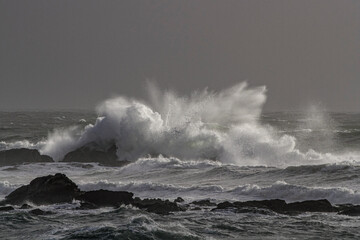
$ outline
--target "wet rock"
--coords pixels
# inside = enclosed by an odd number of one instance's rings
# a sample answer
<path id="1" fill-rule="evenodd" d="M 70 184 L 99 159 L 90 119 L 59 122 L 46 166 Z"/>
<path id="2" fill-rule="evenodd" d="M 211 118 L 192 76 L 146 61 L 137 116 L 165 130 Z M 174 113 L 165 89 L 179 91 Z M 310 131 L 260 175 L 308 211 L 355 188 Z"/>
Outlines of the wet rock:
<path id="1" fill-rule="evenodd" d="M 0 166 L 8 166 L 26 163 L 47 162 L 53 162 L 52 158 L 46 155 L 41 155 L 38 150 L 32 149 L 21 148 L 19 149 L 13 149 L 0 151 Z"/>
<path id="2" fill-rule="evenodd" d="M 234 204 L 227 201 L 223 202 L 222 202 L 218 204 L 217 203 L 217 208 L 216 208 L 212 210 L 222 209 L 233 208 L 235 207 Z"/>
<path id="3" fill-rule="evenodd" d="M 249 213 L 253 214 L 270 215 L 274 215 L 275 213 L 275 211 L 269 209 L 263 208 L 249 207 L 245 207 L 243 208 L 239 208 L 234 211 L 237 213 Z"/>
<path id="4" fill-rule="evenodd" d="M 134 201 L 133 205 L 141 209 L 143 209 L 149 212 L 165 215 L 169 214 L 171 212 L 184 211 L 185 209 L 179 206 L 174 202 L 170 202 L 169 200 L 153 199 L 145 199 L 141 200 L 140 198 L 135 198 Z"/>
<path id="5" fill-rule="evenodd" d="M 14 210 L 14 207 L 10 206 L 3 206 L 5 207 L 0 207 L 0 212 L 3 211 L 10 211 Z"/>
<path id="6" fill-rule="evenodd" d="M 28 204 L 24 204 L 19 208 L 22 209 L 31 209 L 32 207 Z"/>
<path id="7" fill-rule="evenodd" d="M 320 199 L 322 200 L 307 200 L 309 201 L 296 202 L 287 204 L 287 206 L 286 210 L 289 211 L 308 212 L 335 212 L 336 210 L 337 209 L 333 206 L 331 204 L 328 200 L 324 199 Z"/>
<path id="8" fill-rule="evenodd" d="M 38 209 L 34 209 L 28 212 L 34 215 L 47 215 L 54 214 L 50 211 L 44 211 L 40 209 L 36 208 Z"/>
<path id="9" fill-rule="evenodd" d="M 277 212 L 281 212 L 286 211 L 287 204 L 286 203 L 284 200 L 276 199 L 272 199 L 274 200 L 268 200 L 254 201 L 238 202 L 234 202 L 234 206 L 237 208 L 252 207 L 269 209 Z"/>
<path id="10" fill-rule="evenodd" d="M 85 163 L 94 162 L 110 166 L 121 166 L 125 165 L 129 163 L 128 161 L 119 161 L 116 154 L 117 148 L 115 144 L 114 144 L 107 148 L 102 147 L 95 143 L 89 143 L 77 149 L 66 154 L 63 160 L 61 161 L 68 162 L 80 162 Z"/>
<path id="11" fill-rule="evenodd" d="M 284 200 L 276 199 L 271 200 L 251 201 L 241 202 L 237 202 L 231 203 L 226 201 L 218 204 L 214 210 L 233 208 L 235 208 L 237 212 L 242 212 L 253 211 L 252 208 L 263 209 L 268 209 L 273 211 L 279 213 L 291 214 L 297 212 L 333 212 L 337 211 L 337 208 L 331 205 L 329 201 L 325 199 L 319 200 L 312 200 L 300 202 L 296 202 L 287 204 Z"/>
<path id="12" fill-rule="evenodd" d="M 115 207 L 119 206 L 123 204 L 127 205 L 132 203 L 133 201 L 133 193 L 128 192 L 124 191 L 114 191 L 104 190 L 100 189 L 102 190 L 91 191 L 85 192 L 79 195 L 76 199 L 82 201 L 93 204 L 100 207 L 112 206 Z"/>
<path id="13" fill-rule="evenodd" d="M 176 203 L 184 202 L 184 199 L 180 198 L 182 197 L 178 197 L 173 201 Z"/>
<path id="14" fill-rule="evenodd" d="M 6 197 L 3 203 L 8 204 L 12 204 L 19 205 L 24 203 L 28 201 L 38 205 L 44 204 L 67 203 L 71 203 L 73 199 L 77 197 L 80 193 L 80 192 L 76 184 L 73 182 L 63 174 L 57 173 L 58 174 L 41 177 L 36 178 L 30 182 L 30 184 L 21 187 L 15 190 Z"/>
<path id="15" fill-rule="evenodd" d="M 360 205 L 348 205 L 348 206 L 344 208 L 340 211 L 339 210 L 338 214 L 352 216 L 360 216 Z"/>
<path id="16" fill-rule="evenodd" d="M 80 205 L 80 207 L 77 207 L 76 210 L 87 210 L 96 209 L 100 207 L 92 203 L 86 202 L 81 202 Z"/>
<path id="17" fill-rule="evenodd" d="M 192 204 L 202 206 L 216 206 L 216 203 L 210 202 L 210 200 L 202 200 L 198 201 L 193 201 Z"/>

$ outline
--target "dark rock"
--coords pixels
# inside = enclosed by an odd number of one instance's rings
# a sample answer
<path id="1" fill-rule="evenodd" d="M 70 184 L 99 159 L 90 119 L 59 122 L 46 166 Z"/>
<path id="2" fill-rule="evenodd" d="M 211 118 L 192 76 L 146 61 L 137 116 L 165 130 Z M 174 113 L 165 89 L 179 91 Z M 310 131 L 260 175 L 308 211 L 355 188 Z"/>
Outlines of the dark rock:
<path id="1" fill-rule="evenodd" d="M 61 161 L 68 162 L 80 162 L 85 163 L 94 162 L 110 166 L 123 166 L 129 163 L 129 161 L 118 161 L 116 153 L 117 149 L 116 145 L 114 144 L 107 148 L 102 147 L 95 143 L 89 143 L 77 149 L 66 154 L 63 160 Z"/>
<path id="2" fill-rule="evenodd" d="M 40 209 L 36 208 L 38 209 L 34 209 L 28 212 L 34 215 L 47 215 L 54 214 L 50 211 L 44 211 Z"/>
<path id="3" fill-rule="evenodd" d="M 171 212 L 184 211 L 184 208 L 183 208 L 179 206 L 174 202 L 170 202 L 169 200 L 153 199 L 146 199 L 142 200 L 138 198 L 135 198 L 134 201 L 133 205 L 141 209 L 145 209 L 146 211 L 155 213 L 165 215 L 169 214 Z"/>
<path id="4" fill-rule="evenodd" d="M 235 207 L 234 204 L 227 201 L 217 204 L 217 208 L 216 208 L 212 210 L 221 209 L 233 208 Z"/>
<path id="5" fill-rule="evenodd" d="M 193 201 L 192 204 L 202 206 L 216 206 L 216 203 L 210 202 L 210 200 L 202 200 L 198 201 Z"/>
<path id="6" fill-rule="evenodd" d="M 312 200 L 300 202 L 296 202 L 287 204 L 284 200 L 276 199 L 271 200 L 251 201 L 241 202 L 237 202 L 231 203 L 226 201 L 218 204 L 214 210 L 222 209 L 235 208 L 237 212 L 245 212 L 254 211 L 253 208 L 262 209 L 268 209 L 273 211 L 279 213 L 291 214 L 295 212 L 333 212 L 338 211 L 336 207 L 332 206 L 330 202 L 326 199 L 320 200 Z"/>
<path id="7" fill-rule="evenodd" d="M 43 204 L 51 204 L 68 202 L 69 204 L 76 197 L 80 194 L 80 192 L 76 184 L 73 182 L 63 174 L 57 173 L 58 174 L 41 177 L 36 178 L 30 182 L 30 184 L 21 187 L 15 190 L 6 197 L 3 203 L 8 204 L 14 204 L 19 205 L 24 203 L 28 201 L 38 205 Z"/>
<path id="8" fill-rule="evenodd" d="M 80 207 L 77 207 L 76 210 L 85 210 L 96 209 L 100 207 L 92 203 L 86 202 L 81 202 Z"/>
<path id="9" fill-rule="evenodd" d="M 3 211 L 10 211 L 14 210 L 14 207 L 10 206 L 3 206 L 5 207 L 0 207 L 0 212 Z"/>
<path id="10" fill-rule="evenodd" d="M 79 195 L 76 199 L 79 200 L 103 207 L 104 206 L 115 206 L 113 207 L 119 206 L 122 204 L 126 204 L 124 205 L 131 204 L 133 201 L 133 193 L 128 192 L 124 191 L 112 191 L 104 190 L 100 189 L 102 190 L 91 191 L 85 192 Z"/>
<path id="11" fill-rule="evenodd" d="M 38 150 L 33 149 L 29 149 L 21 148 L 19 149 L 13 149 L 0 151 L 0 166 L 6 166 L 20 164 L 26 163 L 47 162 L 53 162 L 52 158 L 46 155 L 41 155 Z"/>
<path id="12" fill-rule="evenodd" d="M 338 214 L 352 216 L 360 216 L 360 205 L 352 205 L 350 206 L 351 205 L 347 206 L 344 210 L 343 208 L 342 210 L 338 212 Z"/>
<path id="13" fill-rule="evenodd" d="M 176 203 L 184 202 L 184 199 L 180 198 L 182 197 L 178 197 L 173 201 Z"/>
<path id="14" fill-rule="evenodd" d="M 275 213 L 275 211 L 269 209 L 263 208 L 249 207 L 245 207 L 243 208 L 239 208 L 234 211 L 237 213 L 248 213 L 255 214 L 270 215 L 274 215 Z"/>
<path id="15" fill-rule="evenodd" d="M 237 208 L 252 207 L 269 209 L 274 211 L 279 212 L 286 211 L 287 204 L 286 203 L 284 200 L 274 199 L 272 200 L 268 200 L 254 201 L 238 202 L 234 202 L 234 206 Z"/>
<path id="16" fill-rule="evenodd" d="M 20 208 L 21 209 L 31 209 L 32 207 L 31 206 L 27 204 L 23 204 Z"/>
<path id="17" fill-rule="evenodd" d="M 336 208 L 332 206 L 330 202 L 329 201 L 325 199 L 320 199 L 322 200 L 311 200 L 300 202 L 296 202 L 287 204 L 287 211 L 310 212 L 335 212 L 336 210 Z"/>

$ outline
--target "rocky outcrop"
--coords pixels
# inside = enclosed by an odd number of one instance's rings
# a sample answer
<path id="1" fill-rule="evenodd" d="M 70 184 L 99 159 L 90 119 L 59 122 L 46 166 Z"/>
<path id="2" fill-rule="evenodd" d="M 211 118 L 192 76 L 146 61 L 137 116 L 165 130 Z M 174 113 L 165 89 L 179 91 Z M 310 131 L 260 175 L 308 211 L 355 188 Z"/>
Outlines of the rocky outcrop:
<path id="1" fill-rule="evenodd" d="M 0 207 L 0 212 L 6 211 L 5 212 L 14 210 L 14 207 L 10 206 L 3 206 L 5 207 Z"/>
<path id="2" fill-rule="evenodd" d="M 33 149 L 29 149 L 21 148 L 19 149 L 13 149 L 0 151 L 0 166 L 6 166 L 20 164 L 26 163 L 47 162 L 53 162 L 52 158 L 46 155 L 41 155 L 38 150 Z"/>
<path id="3" fill-rule="evenodd" d="M 286 211 L 307 212 L 336 212 L 337 210 L 337 208 L 331 205 L 331 204 L 328 200 L 324 199 L 320 199 L 322 200 L 311 200 L 299 202 L 295 202 L 287 204 L 286 209 Z"/>
<path id="4" fill-rule="evenodd" d="M 101 207 L 118 207 L 123 204 L 127 205 L 132 204 L 132 205 L 150 212 L 161 214 L 168 214 L 175 211 L 183 211 L 184 209 L 175 203 L 168 200 L 154 199 L 146 199 L 142 200 L 138 198 L 133 199 L 133 193 L 124 191 L 116 191 L 102 190 L 88 191 L 84 192 L 80 191 L 76 184 L 73 182 L 63 174 L 57 173 L 58 174 L 35 178 L 30 184 L 23 186 L 10 193 L 0 205 L 8 205 L 6 204 L 17 205 L 26 204 L 27 201 L 38 205 L 62 203 L 71 203 L 74 199 L 81 201 L 81 206 L 77 209 L 93 209 Z M 24 205 L 20 208 L 26 208 L 31 207 L 30 205 Z M 37 214 L 41 211 L 34 210 L 35 214 Z M 7 212 L 9 207 L 4 207 Z"/>
<path id="5" fill-rule="evenodd" d="M 21 187 L 15 190 L 7 196 L 6 196 L 4 201 L 1 203 L 8 204 L 19 205 L 28 202 L 28 201 L 38 205 L 43 204 L 50 204 L 70 202 L 80 194 L 80 191 L 75 183 L 73 182 L 63 174 L 57 173 L 58 174 L 41 177 L 36 178 L 30 182 L 30 184 Z"/>
<path id="6" fill-rule="evenodd" d="M 179 203 L 184 202 L 184 199 L 180 197 L 177 197 L 174 201 L 175 203 Z"/>
<path id="7" fill-rule="evenodd" d="M 34 209 L 28 212 L 34 215 L 49 215 L 54 213 L 50 211 L 44 211 L 40 209 L 36 208 L 38 209 Z"/>
<path id="8" fill-rule="evenodd" d="M 127 205 L 133 203 L 133 193 L 128 192 L 124 191 L 112 191 L 104 190 L 100 189 L 102 190 L 91 191 L 85 192 L 79 195 L 76 199 L 84 202 L 92 204 L 93 208 L 94 206 L 101 207 L 117 207 L 123 204 Z"/>
<path id="9" fill-rule="evenodd" d="M 226 201 L 218 204 L 214 210 L 225 209 L 231 208 L 241 212 L 246 208 L 268 209 L 278 213 L 282 213 L 287 214 L 287 213 L 306 212 L 335 212 L 339 209 L 333 206 L 332 206 L 330 202 L 326 199 L 318 200 L 312 200 L 300 202 L 287 203 L 283 200 L 277 199 L 271 200 L 251 201 L 241 202 L 237 202 L 231 203 Z"/>
<path id="10" fill-rule="evenodd" d="M 173 212 L 184 211 L 195 204 L 197 208 L 189 208 L 193 210 L 207 210 L 215 204 L 209 200 L 203 200 L 195 201 L 190 204 L 177 205 L 181 202 L 185 201 L 180 197 L 173 201 L 158 199 L 141 199 L 137 197 L 133 198 L 133 193 L 124 191 L 94 190 L 96 191 L 80 191 L 76 184 L 63 174 L 57 173 L 58 174 L 39 177 L 34 179 L 30 183 L 15 190 L 6 197 L 0 204 L 6 206 L 0 207 L 0 211 L 9 211 L 14 210 L 14 207 L 8 205 L 19 205 L 24 204 L 19 209 L 27 209 L 32 207 L 25 202 L 30 202 L 37 205 L 64 203 L 71 203 L 74 199 L 80 201 L 81 205 L 77 210 L 86 209 L 94 209 L 102 207 L 118 207 L 122 205 L 132 205 L 146 211 L 158 214 L 169 214 Z M 284 214 L 296 214 L 306 212 L 336 212 L 340 214 L 351 216 L 360 216 L 360 205 L 355 205 L 347 204 L 334 206 L 326 199 L 287 203 L 284 200 L 278 199 L 267 200 L 238 202 L 230 202 L 226 201 L 218 204 L 210 211 L 215 211 L 225 209 L 234 211 L 238 213 L 252 212 L 262 214 L 274 214 L 274 212 Z M 29 212 L 36 215 L 52 214 L 35 208 Z"/>
<path id="11" fill-rule="evenodd" d="M 338 213 L 342 215 L 355 216 L 360 216 L 360 205 L 356 205 L 346 204 L 348 205 L 343 205 L 339 206 L 339 211 Z"/>
<path id="12" fill-rule="evenodd" d="M 149 212 L 151 212 L 164 215 L 168 214 L 171 212 L 185 211 L 185 209 L 174 202 L 170 202 L 169 200 L 153 199 L 145 199 L 141 200 L 140 198 L 135 198 L 133 204 L 135 206 L 141 209 L 143 209 Z"/>
<path id="13" fill-rule="evenodd" d="M 209 200 L 201 200 L 197 201 L 193 201 L 192 204 L 202 206 L 216 206 L 217 204 L 212 202 Z"/>
<path id="14" fill-rule="evenodd" d="M 115 144 L 111 145 L 109 148 L 105 149 L 98 146 L 97 144 L 93 143 L 89 143 L 77 149 L 66 154 L 62 161 L 67 162 L 84 162 L 82 163 L 94 162 L 99 163 L 103 165 L 114 166 L 121 166 L 125 165 L 129 163 L 128 161 L 119 161 L 117 160 L 117 156 L 116 154 L 117 148 Z"/>

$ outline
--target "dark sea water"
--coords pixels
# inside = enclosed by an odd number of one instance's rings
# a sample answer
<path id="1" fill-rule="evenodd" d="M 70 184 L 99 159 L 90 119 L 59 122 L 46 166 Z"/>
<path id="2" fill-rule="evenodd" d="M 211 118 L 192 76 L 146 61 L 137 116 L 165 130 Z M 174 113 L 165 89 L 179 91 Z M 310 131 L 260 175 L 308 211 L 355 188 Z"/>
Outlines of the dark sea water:
<path id="1" fill-rule="evenodd" d="M 142 198 L 153 197 L 173 200 L 179 196 L 185 199 L 185 204 L 202 199 L 209 199 L 215 202 L 260 199 L 283 199 L 289 202 L 326 198 L 333 204 L 349 203 L 360 204 L 360 114 L 312 112 L 308 113 L 292 112 L 264 113 L 256 120 L 256 125 L 239 125 L 235 137 L 236 149 L 241 149 L 235 157 L 226 157 L 225 148 L 217 147 L 218 142 L 202 143 L 207 139 L 201 138 L 201 144 L 193 140 L 190 133 L 170 137 L 192 142 L 188 147 L 175 152 L 174 156 L 168 153 L 158 157 L 139 156 L 138 152 L 127 152 L 138 158 L 125 167 L 113 167 L 103 166 L 96 163 L 37 163 L 0 167 L 0 198 L 4 197 L 14 189 L 24 184 L 28 184 L 34 177 L 63 172 L 83 190 L 104 189 L 129 191 Z M 77 201 L 72 204 L 62 204 L 39 207 L 53 213 L 48 215 L 33 215 L 27 210 L 18 209 L 8 212 L 0 212 L 0 239 L 360 239 L 360 218 L 341 215 L 334 213 L 306 213 L 290 216 L 269 211 L 265 213 L 250 212 L 246 213 L 235 213 L 231 211 L 190 210 L 163 216 L 126 206 L 115 209 L 107 208 L 80 211 L 74 209 L 80 205 Z M 0 112 L 0 146 L 2 150 L 22 147 L 35 148 L 54 157 L 62 155 L 53 148 L 69 149 L 69 142 L 76 145 L 75 139 L 87 137 L 84 128 L 99 127 L 100 122 L 96 124 L 97 113 L 89 112 Z M 212 160 L 205 155 L 220 150 L 220 158 Z M 139 145 L 144 145 L 127 132 L 127 140 Z M 204 153 L 202 158 L 195 154 L 186 148 L 196 148 Z M 224 132 L 228 131 L 217 127 L 212 127 L 213 131 Z M 142 135 L 132 128 L 133 133 L 146 139 L 147 135 Z M 108 134 L 103 125 L 98 134 Z M 144 127 L 140 121 L 136 129 Z M 132 115 L 132 122 L 137 122 L 136 118 Z M 145 130 L 152 126 L 145 126 L 141 131 Z M 211 145 L 217 146 L 207 151 Z"/>

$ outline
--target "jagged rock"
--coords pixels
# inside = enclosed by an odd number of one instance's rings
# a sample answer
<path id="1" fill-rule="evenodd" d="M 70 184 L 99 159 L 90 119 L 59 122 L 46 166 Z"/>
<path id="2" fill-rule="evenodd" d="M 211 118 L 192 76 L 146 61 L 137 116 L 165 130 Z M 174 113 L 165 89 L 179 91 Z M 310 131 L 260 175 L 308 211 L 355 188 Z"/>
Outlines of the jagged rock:
<path id="1" fill-rule="evenodd" d="M 184 199 L 180 198 L 182 197 L 178 197 L 173 201 L 176 203 L 184 202 Z"/>
<path id="2" fill-rule="evenodd" d="M 115 144 L 111 145 L 112 146 L 106 149 L 102 148 L 96 144 L 94 143 L 89 143 L 77 149 L 66 154 L 63 160 L 61 161 L 68 162 L 86 162 L 84 163 L 93 162 L 100 163 L 100 164 L 112 166 L 121 166 L 125 165 L 129 163 L 128 161 L 118 161 L 117 158 L 116 152 L 117 148 Z"/>
<path id="3" fill-rule="evenodd" d="M 52 158 L 46 155 L 41 155 L 38 150 L 33 149 L 29 149 L 21 148 L 19 149 L 13 149 L 0 151 L 0 166 L 4 166 L 20 164 L 26 163 L 47 162 L 53 162 Z"/>
<path id="4" fill-rule="evenodd" d="M 19 205 L 24 203 L 28 201 L 38 205 L 43 204 L 51 204 L 68 202 L 69 203 L 80 194 L 80 192 L 76 184 L 73 182 L 63 174 L 57 173 L 58 174 L 41 177 L 36 178 L 30 182 L 30 184 L 21 187 L 15 190 L 7 196 L 5 198 L 3 204 L 12 204 Z"/>
<path id="5" fill-rule="evenodd" d="M 14 207 L 10 206 L 3 206 L 5 207 L 0 207 L 0 212 L 3 211 L 10 211 L 14 210 Z"/>
<path id="6" fill-rule="evenodd" d="M 75 183 L 73 182 L 63 174 L 57 173 L 58 174 L 35 178 L 27 185 L 21 187 L 15 190 L 6 197 L 4 201 L 0 202 L 0 206 L 8 204 L 17 205 L 24 204 L 20 209 L 32 208 L 25 202 L 31 202 L 35 204 L 44 204 L 69 203 L 75 199 L 81 201 L 81 206 L 77 209 L 91 209 L 109 206 L 117 207 L 123 204 L 127 205 L 130 204 L 144 210 L 159 214 L 169 214 L 170 212 L 183 211 L 190 206 L 179 205 L 176 203 L 184 200 L 179 197 L 172 202 L 168 200 L 156 199 L 147 199 L 133 198 L 133 193 L 124 191 L 115 191 L 101 190 L 81 192 Z M 237 202 L 232 203 L 227 201 L 217 204 L 217 207 L 211 210 L 228 209 L 232 209 L 236 212 L 254 212 L 264 214 L 268 214 L 274 212 L 288 214 L 296 214 L 300 212 L 338 212 L 345 215 L 356 216 L 360 216 L 360 206 L 346 205 L 332 206 L 330 202 L 326 199 L 287 203 L 283 200 L 277 199 L 270 200 Z M 210 206 L 215 205 L 209 200 L 193 201 L 192 204 L 202 206 Z M 37 215 L 50 214 L 39 209 L 35 209 L 29 212 Z M 0 207 L 0 211 L 10 211 L 15 209 L 11 206 Z M 194 210 L 200 210 L 197 206 Z"/>
<path id="7" fill-rule="evenodd" d="M 216 203 L 210 202 L 210 200 L 202 200 L 198 201 L 193 201 L 192 204 L 202 206 L 216 206 Z"/>
<path id="8" fill-rule="evenodd" d="M 133 201 L 133 193 L 128 192 L 124 191 L 114 191 L 104 190 L 100 189 L 102 190 L 91 191 L 85 192 L 76 197 L 76 199 L 82 201 L 93 204 L 100 207 L 107 206 L 115 206 L 113 207 L 119 206 L 123 204 L 127 205 L 132 203 Z"/>
<path id="9" fill-rule="evenodd" d="M 133 205 L 141 209 L 145 209 L 146 211 L 155 213 L 165 215 L 169 214 L 171 212 L 184 211 L 184 208 L 183 208 L 179 206 L 175 203 L 168 200 L 154 199 L 146 199 L 142 200 L 139 198 L 135 198 L 134 201 Z"/>

